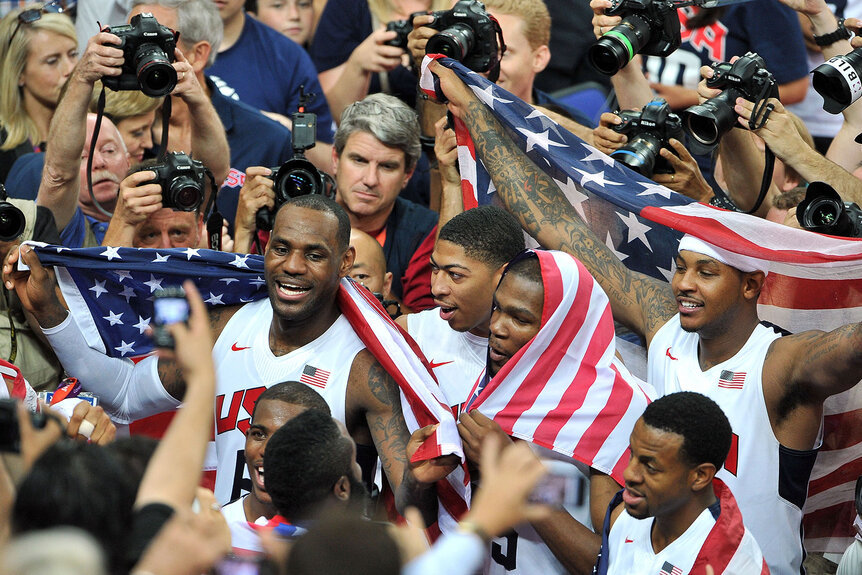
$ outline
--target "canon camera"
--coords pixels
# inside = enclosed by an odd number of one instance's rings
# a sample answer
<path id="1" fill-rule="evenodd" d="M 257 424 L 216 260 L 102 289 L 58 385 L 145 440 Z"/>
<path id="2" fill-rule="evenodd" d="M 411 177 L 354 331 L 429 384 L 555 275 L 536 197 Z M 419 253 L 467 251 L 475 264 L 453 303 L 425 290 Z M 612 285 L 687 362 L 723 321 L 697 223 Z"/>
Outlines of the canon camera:
<path id="1" fill-rule="evenodd" d="M 167 96 L 177 85 L 177 73 L 171 64 L 175 59 L 175 52 L 177 36 L 172 30 L 162 25 L 149 13 L 142 13 L 132 17 L 129 25 L 114 26 L 106 30 L 120 38 L 119 47 L 124 51 L 124 62 L 122 66 L 122 74 L 118 76 L 105 76 L 102 80 L 105 86 L 116 91 L 125 90 L 139 90 L 151 97 Z"/>

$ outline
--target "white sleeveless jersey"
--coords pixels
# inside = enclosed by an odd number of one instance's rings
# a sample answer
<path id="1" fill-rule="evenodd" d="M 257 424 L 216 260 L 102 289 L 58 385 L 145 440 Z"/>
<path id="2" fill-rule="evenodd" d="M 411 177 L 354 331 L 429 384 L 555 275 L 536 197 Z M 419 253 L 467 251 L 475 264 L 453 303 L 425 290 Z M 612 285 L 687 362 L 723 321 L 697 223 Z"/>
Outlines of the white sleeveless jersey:
<path id="1" fill-rule="evenodd" d="M 635 519 L 624 509 L 612 526 L 608 536 L 608 543 L 610 560 L 607 575 L 681 575 L 689 573 L 705 541 L 716 521 L 710 509 L 703 510 L 685 532 L 658 553 L 654 552 L 651 539 L 651 531 L 655 518 Z"/>
<path id="2" fill-rule="evenodd" d="M 269 347 L 269 333 L 273 312 L 268 298 L 244 305 L 227 323 L 213 349 L 217 378 L 215 410 L 215 441 L 218 464 L 214 491 L 218 501 L 223 503 L 236 499 L 250 488 L 244 457 L 245 432 L 248 428 L 255 401 L 266 388 L 285 381 L 299 381 L 311 387 L 327 401 L 334 418 L 344 422 L 348 378 L 354 358 L 365 347 L 342 314 L 325 333 L 310 343 L 285 355 L 276 357 Z"/>
<path id="3" fill-rule="evenodd" d="M 234 555 L 243 555 L 262 554 L 263 552 L 260 537 L 257 532 L 249 523 L 246 518 L 243 506 L 244 499 L 249 495 L 236 500 L 222 507 L 221 512 L 227 523 L 231 533 L 231 543 Z"/>
<path id="4" fill-rule="evenodd" d="M 798 575 L 801 571 L 803 552 L 801 533 L 802 508 L 807 492 L 807 485 L 816 450 L 800 452 L 781 446 L 775 437 L 767 412 L 762 385 L 762 373 L 765 356 L 772 342 L 781 336 L 773 329 L 759 323 L 746 343 L 736 355 L 706 371 L 701 371 L 698 360 L 698 334 L 684 332 L 680 326 L 679 317 L 675 316 L 657 331 L 648 351 L 649 380 L 660 396 L 679 391 L 694 391 L 708 396 L 720 406 L 729 420 L 733 431 L 732 445 L 724 466 L 717 474 L 735 496 L 744 521 L 759 545 L 773 575 Z"/>
<path id="5" fill-rule="evenodd" d="M 407 315 L 408 332 L 418 345 L 430 364 L 444 396 L 450 406 L 457 406 L 467 401 L 469 395 L 477 379 L 486 366 L 488 339 L 465 332 L 458 332 L 452 329 L 446 321 L 441 318 L 439 307 Z"/>

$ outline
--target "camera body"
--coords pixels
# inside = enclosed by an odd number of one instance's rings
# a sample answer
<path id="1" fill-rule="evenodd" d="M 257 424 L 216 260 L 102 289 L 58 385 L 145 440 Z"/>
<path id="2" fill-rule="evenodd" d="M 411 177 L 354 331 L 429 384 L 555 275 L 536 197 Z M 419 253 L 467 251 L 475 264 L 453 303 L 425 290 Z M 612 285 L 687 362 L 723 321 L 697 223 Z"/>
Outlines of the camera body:
<path id="1" fill-rule="evenodd" d="M 862 237 L 862 209 L 855 203 L 844 202 L 835 189 L 823 182 L 810 182 L 805 197 L 797 207 L 797 220 L 803 228 L 814 232 L 836 236 L 856 238 Z"/>
<path id="2" fill-rule="evenodd" d="M 17 401 L 13 399 L 4 398 L 0 400 L 0 452 L 15 453 L 20 453 L 21 442 L 18 418 L 17 405 Z M 47 422 L 47 416 L 43 413 L 30 413 L 31 422 L 34 428 L 40 429 L 44 428 Z"/>
<path id="3" fill-rule="evenodd" d="M 139 90 L 151 97 L 157 97 L 169 94 L 177 84 L 177 73 L 171 65 L 174 60 L 177 36 L 172 30 L 162 25 L 149 13 L 142 13 L 132 17 L 129 25 L 111 27 L 106 30 L 119 37 L 121 42 L 119 46 L 124 52 L 124 62 L 122 66 L 122 74 L 118 76 L 105 76 L 102 80 L 105 86 L 116 91 L 125 90 Z"/>
<path id="4" fill-rule="evenodd" d="M 739 125 L 737 121 L 738 116 L 734 110 L 736 99 L 741 97 L 756 104 L 768 98 L 778 98 L 778 85 L 773 76 L 766 68 L 765 63 L 761 57 L 755 53 L 750 52 L 732 63 L 713 63 L 714 76 L 706 80 L 707 87 L 724 90 L 721 94 L 702 103 L 691 107 L 683 112 L 684 125 L 686 130 L 698 143 L 707 148 L 715 146 L 723 135 L 732 128 Z"/>
<path id="5" fill-rule="evenodd" d="M 680 118 L 671 112 L 666 100 L 656 99 L 647 104 L 641 111 L 620 111 L 615 114 L 622 119 L 622 124 L 610 126 L 613 130 L 628 137 L 628 143 L 610 154 L 611 157 L 644 176 L 649 178 L 655 173 L 675 173 L 667 160 L 658 153 L 663 147 L 675 152 L 669 145 L 669 138 L 683 139 L 684 135 Z"/>
<path id="6" fill-rule="evenodd" d="M 426 43 L 426 54 L 442 54 L 459 61 L 468 68 L 477 72 L 487 72 L 497 65 L 501 56 L 500 49 L 501 44 L 496 40 L 500 25 L 486 11 L 484 5 L 476 0 L 460 0 L 449 10 L 433 12 L 434 21 L 427 26 L 439 31 Z"/>
<path id="7" fill-rule="evenodd" d="M 264 207 L 258 210 L 256 217 L 256 225 L 259 230 L 272 230 L 274 217 L 280 206 L 292 198 L 303 195 L 324 193 L 324 179 L 319 170 L 304 156 L 304 151 L 314 146 L 316 142 L 316 115 L 312 113 L 294 113 L 292 117 L 293 126 L 292 133 L 292 139 L 293 157 L 279 167 L 271 168 L 272 173 L 269 177 L 274 181 L 273 189 L 275 196 L 275 208 L 271 211 Z"/>
<path id="8" fill-rule="evenodd" d="M 408 19 L 391 21 L 387 23 L 386 31 L 396 31 L 396 37 L 383 43 L 386 45 L 398 47 L 406 51 L 408 43 L 408 35 L 413 29 L 413 15 Z"/>
<path id="9" fill-rule="evenodd" d="M 0 241 L 8 242 L 17 239 L 23 232 L 26 225 L 26 220 L 24 214 L 18 207 L 7 201 L 7 195 L 5 186 L 0 182 Z"/>
<path id="10" fill-rule="evenodd" d="M 171 152 L 164 158 L 162 163 L 141 166 L 139 170 L 148 170 L 156 173 L 156 178 L 152 182 L 160 185 L 162 189 L 162 206 L 179 211 L 192 212 L 198 210 L 203 201 L 208 170 L 201 162 L 193 159 L 183 152 Z"/>
<path id="11" fill-rule="evenodd" d="M 676 4 L 671 0 L 612 0 L 612 6 L 604 11 L 606 15 L 623 17 L 621 23 L 607 32 L 591 46 L 588 52 L 589 60 L 598 71 L 607 75 L 613 75 L 623 67 L 638 53 L 663 57 L 668 55 L 678 48 L 681 42 L 681 27 Z"/>

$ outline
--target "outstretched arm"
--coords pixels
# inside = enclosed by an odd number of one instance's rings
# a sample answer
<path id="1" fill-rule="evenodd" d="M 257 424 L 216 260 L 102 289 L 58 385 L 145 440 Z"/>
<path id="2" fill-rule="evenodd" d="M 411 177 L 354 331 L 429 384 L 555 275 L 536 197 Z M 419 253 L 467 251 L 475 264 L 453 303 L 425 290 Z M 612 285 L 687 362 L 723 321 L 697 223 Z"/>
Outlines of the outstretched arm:
<path id="1" fill-rule="evenodd" d="M 450 110 L 466 122 L 479 155 L 488 170 L 505 207 L 520 220 L 522 226 L 545 248 L 561 250 L 576 256 L 588 269 L 609 296 L 614 318 L 646 338 L 647 344 L 658 329 L 676 313 L 676 302 L 666 283 L 627 269 L 605 244 L 598 239 L 581 219 L 555 183 L 523 154 L 487 109 L 455 74 L 434 61 L 430 68 L 440 79 L 441 86 L 449 101 Z"/>

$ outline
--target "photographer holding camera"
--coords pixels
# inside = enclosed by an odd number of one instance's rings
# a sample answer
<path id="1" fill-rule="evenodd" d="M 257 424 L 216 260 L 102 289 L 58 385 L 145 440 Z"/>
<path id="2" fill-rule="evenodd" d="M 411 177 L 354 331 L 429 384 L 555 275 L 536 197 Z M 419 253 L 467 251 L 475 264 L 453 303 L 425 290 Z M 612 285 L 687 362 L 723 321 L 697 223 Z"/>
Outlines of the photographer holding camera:
<path id="1" fill-rule="evenodd" d="M 87 158 L 94 129 L 95 115 L 88 115 L 87 110 L 96 80 L 104 78 L 118 78 L 123 74 L 124 52 L 118 46 L 122 40 L 106 30 L 89 39 L 88 47 L 71 76 L 52 123 L 49 139 L 51 144 L 47 153 L 37 203 L 53 210 L 64 246 L 73 247 L 100 245 L 107 230 L 108 217 L 94 205 L 87 186 Z M 175 50 L 176 61 L 171 66 L 177 75 L 177 84 L 172 93 L 183 101 L 192 113 L 189 143 L 207 143 L 193 148 L 211 169 L 219 181 L 228 174 L 229 154 L 224 130 L 211 104 L 198 83 L 191 66 L 180 51 Z M 106 210 L 114 210 L 120 181 L 126 176 L 130 163 L 122 138 L 112 123 L 104 118 L 96 144 L 93 159 L 93 196 Z M 179 142 L 169 139 L 169 149 Z"/>

